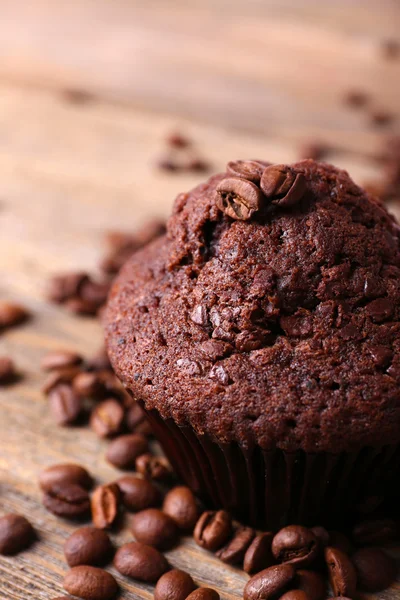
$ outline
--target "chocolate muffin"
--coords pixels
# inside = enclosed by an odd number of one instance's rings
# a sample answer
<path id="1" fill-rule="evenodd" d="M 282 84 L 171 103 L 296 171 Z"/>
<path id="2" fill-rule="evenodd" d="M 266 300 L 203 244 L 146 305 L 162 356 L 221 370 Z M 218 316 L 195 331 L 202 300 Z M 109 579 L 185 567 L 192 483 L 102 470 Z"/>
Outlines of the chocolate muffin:
<path id="1" fill-rule="evenodd" d="M 166 235 L 135 254 L 123 268 L 113 287 L 105 317 L 108 349 L 111 362 L 122 382 L 144 408 L 165 452 L 182 478 L 210 504 L 226 507 L 242 520 L 273 529 L 290 522 L 310 524 L 335 522 L 363 510 L 375 509 L 381 501 L 390 498 L 400 470 L 400 228 L 381 203 L 354 184 L 347 173 L 327 164 L 307 160 L 290 165 L 271 165 L 263 161 L 236 161 L 228 164 L 227 171 L 176 198 Z"/>

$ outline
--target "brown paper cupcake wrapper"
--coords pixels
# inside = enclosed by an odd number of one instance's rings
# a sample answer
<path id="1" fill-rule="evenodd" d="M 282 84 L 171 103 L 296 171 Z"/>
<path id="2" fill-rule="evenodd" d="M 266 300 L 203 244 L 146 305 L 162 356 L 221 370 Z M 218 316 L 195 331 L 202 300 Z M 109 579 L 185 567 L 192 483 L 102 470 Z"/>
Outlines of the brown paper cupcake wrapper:
<path id="1" fill-rule="evenodd" d="M 156 437 L 180 478 L 204 500 L 206 505 L 231 511 L 238 520 L 261 528 L 274 530 L 291 523 L 310 525 L 324 524 L 333 527 L 351 522 L 360 511 L 365 515 L 386 501 L 390 501 L 395 484 L 400 474 L 400 445 L 388 446 L 379 449 L 365 448 L 358 452 L 334 454 L 324 453 L 308 454 L 302 451 L 291 453 L 280 450 L 265 451 L 257 446 L 251 449 L 242 449 L 238 443 L 222 444 L 205 435 L 198 436 L 190 426 L 177 426 L 171 419 L 163 420 L 156 410 L 146 411 Z"/>

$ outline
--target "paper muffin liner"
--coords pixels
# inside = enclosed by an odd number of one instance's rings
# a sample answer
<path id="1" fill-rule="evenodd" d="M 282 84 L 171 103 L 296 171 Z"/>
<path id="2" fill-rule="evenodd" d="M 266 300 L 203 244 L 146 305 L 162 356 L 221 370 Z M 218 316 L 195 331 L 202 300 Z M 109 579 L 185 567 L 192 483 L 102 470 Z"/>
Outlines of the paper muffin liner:
<path id="1" fill-rule="evenodd" d="M 163 420 L 156 410 L 146 411 L 154 432 L 167 456 L 180 478 L 210 507 L 228 509 L 238 520 L 261 528 L 275 530 L 287 524 L 324 525 L 342 527 L 353 520 L 359 512 L 365 516 L 385 501 L 390 501 L 400 473 L 400 445 L 390 445 L 377 449 L 367 447 L 357 452 L 332 454 L 324 452 L 312 454 L 299 451 L 291 453 L 278 449 L 266 451 L 257 446 L 250 449 L 242 448 L 238 443 L 222 444 L 206 435 L 197 435 L 190 426 L 177 426 L 172 419 Z"/>

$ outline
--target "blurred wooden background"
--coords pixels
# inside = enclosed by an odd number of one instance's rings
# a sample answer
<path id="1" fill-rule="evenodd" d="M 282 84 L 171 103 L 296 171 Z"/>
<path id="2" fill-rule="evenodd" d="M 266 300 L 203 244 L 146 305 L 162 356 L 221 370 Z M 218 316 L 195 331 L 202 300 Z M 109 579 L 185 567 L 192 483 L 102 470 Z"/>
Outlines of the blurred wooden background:
<path id="1" fill-rule="evenodd" d="M 231 158 L 257 157 L 286 163 L 298 158 L 302 144 L 315 140 L 329 145 L 327 159 L 348 169 L 358 183 L 379 177 L 380 168 L 375 159 L 388 135 L 400 131 L 400 59 L 385 59 L 382 45 L 388 40 L 400 41 L 400 3 L 396 0 L 253 0 L 239 1 L 131 0 L 0 0 L 0 297 L 17 300 L 28 306 L 34 315 L 30 323 L 0 336 L 0 353 L 13 355 L 23 376 L 19 384 L 0 391 L 0 513 L 13 509 L 29 515 L 41 532 L 41 542 L 16 559 L 0 558 L 0 597 L 4 600 L 49 600 L 61 593 L 60 584 L 65 567 L 62 555 L 62 541 L 73 528 L 43 511 L 35 477 L 42 466 L 64 460 L 83 461 L 101 481 L 110 481 L 117 473 L 103 459 L 104 444 L 88 431 L 58 429 L 53 424 L 39 390 L 42 377 L 37 369 L 42 355 L 49 349 L 67 346 L 87 354 L 96 349 L 102 337 L 98 324 L 88 319 L 79 319 L 43 302 L 43 285 L 48 275 L 61 269 L 94 269 L 101 251 L 103 231 L 109 228 L 132 229 L 150 215 L 167 215 L 176 194 L 195 185 L 204 175 L 161 173 L 154 165 L 165 150 L 165 135 L 177 130 L 192 137 L 200 154 L 218 171 Z M 169 555 L 174 565 L 191 569 L 197 581 L 216 586 L 224 598 L 239 598 L 245 577 L 236 570 L 223 567 L 189 542 Z M 343 100 L 350 90 L 366 92 L 371 100 L 368 110 L 352 110 Z M 152 598 L 151 586 L 124 584 L 124 598 Z M 393 115 L 393 122 L 384 128 L 371 125 L 370 112 L 377 110 Z M 395 599 L 399 587 L 379 597 Z"/>

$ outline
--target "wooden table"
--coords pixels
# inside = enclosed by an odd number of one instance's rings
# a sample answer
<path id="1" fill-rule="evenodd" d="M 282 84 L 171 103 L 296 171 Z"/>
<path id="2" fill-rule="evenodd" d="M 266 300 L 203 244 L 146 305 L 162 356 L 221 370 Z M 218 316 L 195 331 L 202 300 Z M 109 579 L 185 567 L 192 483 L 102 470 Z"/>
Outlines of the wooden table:
<path id="1" fill-rule="evenodd" d="M 103 231 L 109 228 L 132 229 L 150 215 L 167 215 L 175 195 L 199 182 L 201 175 L 161 173 L 153 164 L 163 150 L 165 134 L 177 129 L 189 135 L 216 171 L 230 158 L 253 157 L 289 162 L 298 157 L 300 145 L 314 138 L 329 144 L 328 160 L 347 168 L 360 183 L 380 175 L 374 158 L 389 130 L 371 127 L 367 112 L 350 110 L 342 100 L 350 88 L 367 91 L 372 106 L 394 112 L 398 120 L 389 131 L 399 131 L 400 62 L 382 59 L 381 40 L 398 36 L 400 6 L 396 0 L 318 2 L 311 0 L 248 0 L 244 2 L 204 0 L 200 3 L 183 1 L 73 0 L 0 1 L 0 296 L 26 304 L 34 315 L 29 323 L 0 336 L 0 353 L 14 356 L 22 376 L 20 383 L 0 391 L 0 512 L 17 511 L 27 515 L 40 532 L 40 542 L 16 558 L 0 558 L 0 599 L 5 600 L 49 599 L 61 594 L 62 575 L 66 570 L 61 544 L 74 527 L 43 511 L 36 475 L 43 466 L 66 460 L 82 462 L 104 483 L 118 475 L 104 460 L 104 445 L 89 430 L 56 428 L 39 389 L 42 379 L 38 366 L 42 355 L 52 348 L 67 347 L 90 355 L 101 342 L 101 330 L 94 320 L 74 317 L 43 301 L 43 284 L 55 270 L 94 269 L 101 251 Z M 167 554 L 173 565 L 190 570 L 197 582 L 217 588 L 224 598 L 240 598 L 245 578 L 240 571 L 226 567 L 188 541 L 181 547 Z M 123 598 L 152 598 L 152 587 L 123 581 Z M 86 102 L 74 102 L 76 89 L 87 91 Z M 399 585 L 378 598 L 394 599 L 400 591 Z M 118 543 L 131 538 L 126 531 L 116 536 Z"/>

